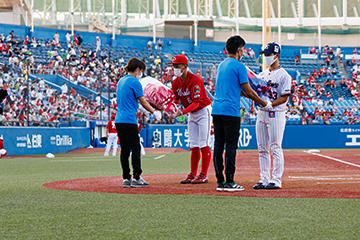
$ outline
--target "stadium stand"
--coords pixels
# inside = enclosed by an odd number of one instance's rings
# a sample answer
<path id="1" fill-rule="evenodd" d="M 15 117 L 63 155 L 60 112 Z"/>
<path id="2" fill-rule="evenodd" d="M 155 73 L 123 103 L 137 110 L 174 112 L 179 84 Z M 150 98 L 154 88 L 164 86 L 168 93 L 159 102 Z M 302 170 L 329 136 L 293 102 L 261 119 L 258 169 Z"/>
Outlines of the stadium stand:
<path id="1" fill-rule="evenodd" d="M 55 38 L 38 39 L 30 38 L 26 35 L 16 35 L 14 30 L 7 35 L 4 31 L 0 37 L 0 48 L 1 80 L 0 85 L 11 93 L 5 104 L 4 116 L 7 121 L 19 120 L 24 121 L 30 117 L 36 126 L 48 121 L 68 121 L 70 113 L 72 120 L 105 119 L 116 110 L 116 104 L 114 96 L 117 81 L 125 74 L 124 66 L 131 57 L 135 56 L 144 60 L 148 68 L 145 75 L 157 78 L 167 86 L 171 86 L 173 72 L 169 63 L 173 55 L 181 53 L 186 55 L 190 61 L 189 68 L 203 79 L 209 94 L 213 96 L 216 83 L 216 67 L 225 57 L 223 49 L 217 47 L 212 51 L 203 51 L 204 47 L 194 50 L 179 51 L 179 46 L 172 48 L 170 40 L 164 39 L 164 49 L 150 49 L 145 45 L 134 44 L 130 46 L 102 44 L 99 48 L 95 42 L 86 41 L 80 44 L 78 39 L 70 36 L 70 42 L 62 41 L 66 38 L 63 31 L 58 42 Z M 355 61 L 330 60 L 329 64 L 322 60 L 307 60 L 293 59 L 304 51 L 304 47 L 295 50 L 284 45 L 280 63 L 293 76 L 293 96 L 288 105 L 289 107 L 287 114 L 288 124 L 325 124 L 352 123 L 358 111 L 354 106 L 358 106 L 359 98 L 357 90 L 360 70 Z M 258 74 L 261 70 L 258 55 L 259 46 L 249 44 L 242 61 Z M 242 98 L 241 102 L 243 122 L 253 124 L 256 119 L 257 108 L 248 99 Z M 154 122 L 154 118 L 145 114 L 138 114 L 143 122 Z M 333 106 L 317 105 L 312 99 L 331 102 Z M 27 94 L 29 94 L 30 107 L 29 116 L 25 116 Z M 174 123 L 173 119 L 167 118 L 166 114 L 161 123 Z M 176 123 L 186 123 L 186 119 L 176 119 Z M 320 114 L 315 111 L 316 107 L 323 109 Z M 336 107 L 337 111 L 333 117 L 331 113 Z M 343 101 L 337 100 L 344 97 Z"/>

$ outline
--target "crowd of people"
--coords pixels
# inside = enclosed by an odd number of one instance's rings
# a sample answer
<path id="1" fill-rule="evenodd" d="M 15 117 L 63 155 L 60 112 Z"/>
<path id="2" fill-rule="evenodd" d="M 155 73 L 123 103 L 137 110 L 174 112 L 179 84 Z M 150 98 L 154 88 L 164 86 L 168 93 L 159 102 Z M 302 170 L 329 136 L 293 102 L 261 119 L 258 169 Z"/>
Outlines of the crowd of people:
<path id="1" fill-rule="evenodd" d="M 52 40 L 41 41 L 27 36 L 22 40 L 11 31 L 6 37 L 1 33 L 0 38 L 0 55 L 2 59 L 0 67 L 0 86 L 8 90 L 9 95 L 5 102 L 3 121 L 23 121 L 19 125 L 26 125 L 28 120 L 33 125 L 41 125 L 45 122 L 65 122 L 69 120 L 69 113 L 71 120 L 81 120 L 108 119 L 116 110 L 116 97 L 114 93 L 118 80 L 126 74 L 125 67 L 126 63 L 123 57 L 110 60 L 108 52 L 102 47 L 100 37 L 96 38 L 95 50 L 82 47 L 83 40 L 80 35 L 72 35 L 68 33 L 63 37 L 66 41 L 60 41 L 61 37 L 56 31 Z M 334 67 L 326 66 L 314 70 L 310 76 L 298 83 L 293 79 L 292 88 L 292 97 L 286 113 L 287 118 L 301 119 L 302 124 L 307 124 L 318 119 L 327 120 L 334 114 L 337 118 L 342 111 L 334 108 L 328 109 L 323 107 L 331 103 L 332 96 L 331 89 L 339 87 L 350 92 L 352 96 L 360 102 L 359 94 L 356 89 L 360 80 L 360 66 L 354 63 L 351 75 L 348 79 L 343 78 L 339 83 L 333 79 L 339 71 Z M 28 73 L 35 74 L 58 74 L 70 80 L 72 84 L 80 85 L 95 91 L 99 92 L 101 86 L 104 91 L 110 90 L 113 96 L 108 104 L 104 104 L 101 100 L 100 95 L 80 96 L 73 87 L 68 88 L 67 84 L 62 85 L 60 89 L 55 89 L 41 78 L 37 78 L 28 81 Z M 161 57 L 150 54 L 148 58 L 143 60 L 147 63 L 146 76 L 154 77 L 170 88 L 174 77 L 174 69 L 161 63 Z M 188 119 L 185 115 L 175 119 L 171 119 L 165 112 L 161 121 L 156 121 L 151 114 L 139 112 L 138 119 L 142 124 L 155 123 L 171 124 L 175 123 L 186 124 Z M 203 77 L 199 69 L 194 73 L 204 81 L 205 87 L 210 96 L 214 96 L 216 69 L 216 64 L 210 67 L 206 67 L 206 75 Z M 249 121 L 257 117 L 257 107 L 251 105 L 249 111 L 242 109 L 242 121 Z M 308 101 L 313 104 L 324 102 L 323 106 L 319 104 L 319 108 L 312 112 L 306 111 L 303 101 Z M 335 51 L 330 46 L 325 46 L 322 53 L 339 55 L 342 51 L 339 46 Z M 357 117 L 355 109 L 344 110 L 343 117 Z M 255 58 L 254 49 L 244 49 L 244 56 Z M 36 56 L 39 52 L 46 53 L 46 61 L 37 61 Z M 318 54 L 316 47 L 309 47 L 309 53 Z M 162 48 L 162 42 L 160 38 L 157 43 L 158 48 Z M 318 82 L 321 77 L 327 77 L 323 83 Z M 12 124 L 3 122 L 3 125 Z"/>

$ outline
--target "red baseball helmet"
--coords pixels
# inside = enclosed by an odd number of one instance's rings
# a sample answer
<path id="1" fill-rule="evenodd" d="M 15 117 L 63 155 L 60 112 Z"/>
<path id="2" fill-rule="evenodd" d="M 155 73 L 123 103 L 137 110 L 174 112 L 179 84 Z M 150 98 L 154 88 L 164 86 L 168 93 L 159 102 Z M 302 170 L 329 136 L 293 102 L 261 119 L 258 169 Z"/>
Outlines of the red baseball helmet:
<path id="1" fill-rule="evenodd" d="M 115 119 L 116 117 L 114 113 L 112 116 L 111 114 L 111 119 Z"/>

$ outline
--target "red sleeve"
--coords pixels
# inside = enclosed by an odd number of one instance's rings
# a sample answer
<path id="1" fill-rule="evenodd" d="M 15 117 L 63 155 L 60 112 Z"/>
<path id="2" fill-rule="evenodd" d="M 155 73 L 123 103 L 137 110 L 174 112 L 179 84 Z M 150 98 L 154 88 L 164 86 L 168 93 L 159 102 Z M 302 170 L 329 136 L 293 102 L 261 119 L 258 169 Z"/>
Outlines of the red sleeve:
<path id="1" fill-rule="evenodd" d="M 203 99 L 203 95 L 206 94 L 204 85 L 202 81 L 198 76 L 194 75 L 193 77 L 195 81 L 192 83 L 190 91 L 191 92 L 190 95 L 192 101 L 195 102 L 201 102 Z"/>
<path id="2" fill-rule="evenodd" d="M 185 114 L 186 114 L 193 111 L 199 107 L 200 103 L 201 102 L 192 102 L 189 106 L 182 111 L 184 115 Z"/>
<path id="3" fill-rule="evenodd" d="M 175 97 L 175 101 L 177 101 L 176 104 L 179 104 L 179 97 L 176 90 L 177 88 L 176 84 L 177 82 L 177 78 L 173 81 L 172 85 L 172 89 L 171 87 L 173 94 L 174 92 Z"/>

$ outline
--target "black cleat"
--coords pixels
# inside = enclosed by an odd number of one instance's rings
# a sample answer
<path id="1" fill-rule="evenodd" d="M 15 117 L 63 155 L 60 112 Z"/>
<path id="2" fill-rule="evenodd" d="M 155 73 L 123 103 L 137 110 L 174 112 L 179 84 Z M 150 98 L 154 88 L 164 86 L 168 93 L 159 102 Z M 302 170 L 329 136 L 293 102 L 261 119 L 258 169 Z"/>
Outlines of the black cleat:
<path id="1" fill-rule="evenodd" d="M 270 190 L 281 189 L 281 187 L 275 185 L 275 183 L 270 183 L 264 188 Z"/>
<path id="2" fill-rule="evenodd" d="M 265 189 L 265 184 L 264 186 L 262 182 L 260 182 L 253 186 L 253 189 L 257 189 L 255 190 L 261 189 Z"/>

